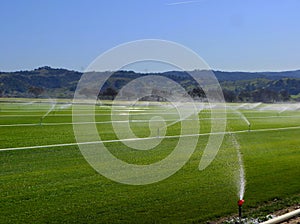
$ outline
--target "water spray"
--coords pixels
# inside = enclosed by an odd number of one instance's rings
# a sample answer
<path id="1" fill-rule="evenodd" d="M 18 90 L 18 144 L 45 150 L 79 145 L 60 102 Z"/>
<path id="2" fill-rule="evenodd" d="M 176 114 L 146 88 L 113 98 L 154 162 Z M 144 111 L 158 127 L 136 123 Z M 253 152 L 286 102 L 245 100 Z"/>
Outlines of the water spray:
<path id="1" fill-rule="evenodd" d="M 189 119 L 189 117 L 193 116 L 198 118 L 198 115 L 204 107 L 203 106 L 199 107 L 197 107 L 197 105 L 193 105 L 196 107 L 191 108 L 193 109 L 185 108 L 187 107 L 183 104 L 178 104 L 180 105 L 176 105 L 177 110 L 181 111 L 180 118 L 176 118 L 174 121 L 167 124 L 165 124 L 157 128 L 157 138 L 160 138 L 161 133 L 159 132 L 162 130 L 164 130 L 173 125 L 183 121 Z M 173 110 L 173 108 L 172 108 L 168 110 L 164 110 L 167 112 Z M 193 110 L 193 111 L 190 110 L 194 109 Z M 170 121 L 172 121 L 171 119 Z"/>
<path id="2" fill-rule="evenodd" d="M 237 179 L 238 189 L 238 195 L 237 195 L 239 199 L 237 203 L 238 204 L 239 216 L 239 222 L 236 223 L 242 223 L 242 206 L 244 202 L 244 197 L 245 189 L 246 185 L 245 172 L 242 155 L 240 151 L 240 146 L 234 134 L 231 135 L 232 139 L 232 142 L 236 149 L 238 159 L 239 171 L 239 175 Z"/>
<path id="3" fill-rule="evenodd" d="M 56 100 L 55 100 L 51 102 L 51 106 L 47 112 L 45 112 L 47 113 L 43 115 L 40 119 L 40 125 L 42 125 L 43 119 L 48 116 L 49 113 L 55 109 L 56 104 Z"/>
<path id="4" fill-rule="evenodd" d="M 239 217 L 239 223 L 241 224 L 242 222 L 241 223 L 242 217 L 242 206 L 244 202 L 243 198 L 242 200 L 241 198 L 239 201 L 238 199 L 238 203 Z"/>
<path id="5" fill-rule="evenodd" d="M 251 125 L 250 121 L 246 118 L 244 114 L 239 111 L 235 109 L 231 108 L 234 112 L 238 114 L 242 120 L 246 123 L 248 127 L 248 130 L 250 133 L 251 129 Z"/>

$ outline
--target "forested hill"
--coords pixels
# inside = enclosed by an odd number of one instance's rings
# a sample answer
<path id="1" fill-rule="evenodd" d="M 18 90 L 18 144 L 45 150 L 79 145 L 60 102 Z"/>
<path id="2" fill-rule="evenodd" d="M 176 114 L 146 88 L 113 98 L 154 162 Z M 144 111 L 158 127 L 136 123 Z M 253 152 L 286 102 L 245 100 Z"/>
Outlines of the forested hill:
<path id="1" fill-rule="evenodd" d="M 230 102 L 272 102 L 298 100 L 300 93 L 300 70 L 295 71 L 273 72 L 236 72 L 214 71 L 214 72 L 222 87 L 224 92 L 225 99 Z M 46 66 L 30 71 L 4 72 L 0 72 L 0 97 L 49 97 L 72 98 L 78 81 L 82 75 L 81 72 L 64 69 L 57 69 Z M 151 74 L 152 73 L 136 73 L 132 71 L 117 71 L 108 81 L 105 85 L 105 88 L 101 90 L 102 97 L 107 98 L 112 98 L 118 91 L 123 86 L 127 83 L 136 78 Z M 162 73 L 155 73 L 155 75 L 161 75 L 169 78 L 179 83 L 194 97 L 202 97 L 202 92 L 198 88 L 187 72 L 170 71 Z M 203 72 L 201 71 L 193 71 L 190 73 L 197 72 Z"/>

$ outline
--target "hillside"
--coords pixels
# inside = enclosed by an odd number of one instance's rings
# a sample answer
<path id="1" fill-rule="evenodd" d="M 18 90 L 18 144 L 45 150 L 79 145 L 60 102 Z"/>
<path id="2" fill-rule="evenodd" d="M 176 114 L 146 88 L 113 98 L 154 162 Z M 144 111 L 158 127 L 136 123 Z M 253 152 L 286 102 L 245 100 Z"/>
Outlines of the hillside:
<path id="1" fill-rule="evenodd" d="M 10 97 L 31 97 L 35 95 L 34 92 L 29 90 L 36 88 L 42 90 L 46 98 L 48 95 L 54 97 L 72 97 L 76 87 L 78 81 L 83 73 L 62 69 L 56 69 L 46 66 L 30 71 L 4 72 L 0 72 L 0 90 L 1 96 Z"/>
<path id="2" fill-rule="evenodd" d="M 242 101 L 247 102 L 271 102 L 296 100 L 300 94 L 300 70 L 294 71 L 272 72 L 236 72 L 214 71 L 214 72 L 224 91 L 225 99 L 230 102 Z M 0 97 L 47 97 L 72 98 L 78 81 L 82 75 L 81 72 L 64 69 L 57 69 L 46 66 L 30 71 L 4 72 L 0 72 Z M 132 80 L 147 75 L 151 75 L 151 73 L 138 73 L 131 71 L 116 71 L 105 84 L 101 92 L 104 98 L 112 98 L 120 88 Z M 199 92 L 195 81 L 191 78 L 187 72 L 170 71 L 162 73 L 152 73 L 155 75 L 161 75 L 169 78 L 179 83 L 194 97 L 201 96 L 201 91 Z M 205 74 L 205 71 L 191 71 L 191 73 L 199 72 Z"/>

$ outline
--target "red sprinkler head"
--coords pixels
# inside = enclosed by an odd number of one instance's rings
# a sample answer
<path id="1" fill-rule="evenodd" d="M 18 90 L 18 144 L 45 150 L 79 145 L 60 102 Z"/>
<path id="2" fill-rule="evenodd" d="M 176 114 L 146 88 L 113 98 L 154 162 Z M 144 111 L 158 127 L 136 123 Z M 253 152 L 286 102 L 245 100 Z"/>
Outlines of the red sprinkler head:
<path id="1" fill-rule="evenodd" d="M 238 201 L 238 206 L 242 207 L 241 206 L 243 205 L 244 201 L 245 200 L 241 199 Z"/>

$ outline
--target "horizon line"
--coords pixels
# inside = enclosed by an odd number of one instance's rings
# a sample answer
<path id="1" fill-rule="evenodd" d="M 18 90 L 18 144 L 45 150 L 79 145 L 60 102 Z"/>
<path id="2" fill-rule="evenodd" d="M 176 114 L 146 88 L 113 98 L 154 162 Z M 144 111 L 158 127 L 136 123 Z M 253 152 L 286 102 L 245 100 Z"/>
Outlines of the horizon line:
<path id="1" fill-rule="evenodd" d="M 190 70 L 186 71 L 176 70 L 154 71 L 148 70 L 150 71 L 138 71 L 131 69 L 121 69 L 114 71 L 108 71 L 110 70 L 102 71 L 83 71 L 61 67 L 54 67 L 47 65 L 43 65 L 45 66 L 38 66 L 37 68 L 29 69 L 19 69 L 8 71 L 4 71 L 0 70 L 0 73 L 8 73 L 23 72 L 32 71 L 44 68 L 55 69 L 62 69 L 81 73 L 90 72 L 107 72 L 126 71 L 131 71 L 137 73 L 145 74 L 150 73 L 156 73 L 175 72 L 182 72 L 201 71 L 206 71 L 209 69 L 197 69 L 197 68 Z M 238 73 L 236 72 L 245 73 L 272 73 L 291 72 L 300 71 L 300 67 L 297 69 L 293 69 L 287 70 L 289 69 L 277 70 L 255 70 L 251 71 L 241 70 L 231 70 L 211 69 L 208 71 L 221 72 L 227 72 Z"/>

